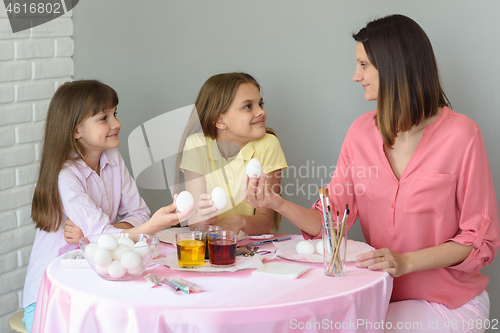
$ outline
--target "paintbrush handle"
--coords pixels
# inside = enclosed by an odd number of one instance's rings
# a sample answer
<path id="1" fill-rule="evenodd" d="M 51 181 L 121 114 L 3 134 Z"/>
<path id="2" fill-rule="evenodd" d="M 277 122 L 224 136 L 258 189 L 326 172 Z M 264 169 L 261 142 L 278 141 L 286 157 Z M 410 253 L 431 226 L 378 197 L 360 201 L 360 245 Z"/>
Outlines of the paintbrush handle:
<path id="1" fill-rule="evenodd" d="M 328 240 L 330 240 L 329 244 L 331 247 L 331 249 L 332 257 L 328 266 L 328 271 L 332 271 L 333 256 L 334 250 L 335 249 L 337 244 L 337 240 L 336 233 L 333 227 L 333 224 L 330 224 L 329 228 L 330 230 L 330 234 L 333 236 Z"/>
<path id="2" fill-rule="evenodd" d="M 344 234 L 345 230 L 345 221 L 344 219 L 340 228 L 340 234 L 338 238 L 337 237 L 337 242 L 334 253 L 332 257 L 331 262 L 335 262 L 337 266 L 337 271 L 342 270 L 343 266 L 342 268 L 343 263 L 340 257 L 339 258 L 340 251 L 340 247 L 342 243 L 342 240 L 345 240 Z"/>

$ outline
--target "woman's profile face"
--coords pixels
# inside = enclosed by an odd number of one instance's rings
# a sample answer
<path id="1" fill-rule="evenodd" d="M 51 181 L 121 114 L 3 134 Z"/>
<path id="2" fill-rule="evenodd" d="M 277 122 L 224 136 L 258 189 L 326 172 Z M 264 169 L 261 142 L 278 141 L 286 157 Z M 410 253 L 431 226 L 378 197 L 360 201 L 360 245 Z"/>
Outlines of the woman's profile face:
<path id="1" fill-rule="evenodd" d="M 373 101 L 377 100 L 379 87 L 379 78 L 378 71 L 375 67 L 369 60 L 364 47 L 361 42 L 357 42 L 355 54 L 356 61 L 357 63 L 355 72 L 353 77 L 353 81 L 361 83 L 365 91 L 365 99 L 369 101 Z"/>

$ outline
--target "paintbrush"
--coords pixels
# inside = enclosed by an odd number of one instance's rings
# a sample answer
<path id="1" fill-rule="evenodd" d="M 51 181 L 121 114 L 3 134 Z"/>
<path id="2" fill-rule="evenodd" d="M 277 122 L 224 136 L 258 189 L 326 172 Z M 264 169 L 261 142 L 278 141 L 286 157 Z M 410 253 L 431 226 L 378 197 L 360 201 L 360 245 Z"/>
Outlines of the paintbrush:
<path id="1" fill-rule="evenodd" d="M 325 207 L 323 192 L 323 188 L 319 187 L 319 194 L 322 207 L 323 216 L 325 229 L 327 238 L 328 238 L 328 244 L 329 246 L 327 250 L 331 253 L 332 253 L 334 246 L 332 246 L 332 233 L 330 233 L 330 223 L 328 222 L 328 218 Z"/>
<path id="2" fill-rule="evenodd" d="M 349 213 L 348 205 L 346 205 L 346 210 L 342 221 L 341 226 L 337 226 L 337 232 L 336 239 L 337 243 L 332 257 L 330 261 L 329 267 L 328 267 L 331 273 L 331 268 L 335 268 L 336 267 L 332 267 L 332 264 L 335 260 L 335 265 L 333 266 L 337 265 L 337 271 L 342 269 L 339 254 L 340 246 L 342 242 L 344 235 L 346 223 Z"/>
<path id="3" fill-rule="evenodd" d="M 331 254 L 333 254 L 333 250 L 336 246 L 337 240 L 335 236 L 336 236 L 333 224 L 334 222 L 331 214 L 331 210 L 329 196 L 329 191 L 326 187 L 324 191 L 325 195 L 325 202 L 327 209 L 327 214 L 329 222 L 328 228 L 329 230 L 329 242 L 328 242 L 330 247 L 329 249 Z"/>
<path id="4" fill-rule="evenodd" d="M 327 209 L 327 213 L 329 220 L 330 223 L 333 223 L 333 219 L 331 214 L 330 203 L 329 196 L 329 192 L 328 188 L 326 188 L 324 189 L 325 197 L 325 201 Z"/>
<path id="5" fill-rule="evenodd" d="M 322 208 L 323 218 L 325 224 L 328 225 L 328 221 L 326 212 L 324 203 L 323 192 L 323 188 L 320 187 L 319 190 L 319 195 Z"/>

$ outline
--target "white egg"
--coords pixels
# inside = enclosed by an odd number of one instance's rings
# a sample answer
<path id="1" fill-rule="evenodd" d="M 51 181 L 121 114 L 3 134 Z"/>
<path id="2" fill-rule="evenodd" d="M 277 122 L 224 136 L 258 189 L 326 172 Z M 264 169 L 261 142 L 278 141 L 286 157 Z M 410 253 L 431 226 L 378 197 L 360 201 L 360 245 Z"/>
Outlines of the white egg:
<path id="1" fill-rule="evenodd" d="M 120 261 L 121 260 L 113 260 L 109 265 L 107 269 L 110 276 L 114 278 L 118 278 L 122 277 L 126 274 L 127 270 L 123 267 Z"/>
<path id="2" fill-rule="evenodd" d="M 296 250 L 298 254 L 313 254 L 315 251 L 315 247 L 312 242 L 306 241 L 299 241 L 296 246 Z"/>
<path id="3" fill-rule="evenodd" d="M 228 201 L 228 197 L 226 192 L 223 188 L 219 187 L 217 187 L 212 190 L 211 194 L 213 202 L 214 202 L 214 206 L 221 210 L 226 207 Z"/>
<path id="4" fill-rule="evenodd" d="M 95 252 L 94 256 L 94 260 L 96 264 L 96 265 L 103 266 L 108 266 L 111 262 L 113 258 L 112 253 L 112 252 L 106 249 L 100 248 L 98 248 Z"/>
<path id="5" fill-rule="evenodd" d="M 89 243 L 85 248 L 85 255 L 87 259 L 93 260 L 95 255 L 95 251 L 100 248 L 99 247 L 96 243 Z"/>
<path id="6" fill-rule="evenodd" d="M 119 237 L 117 241 L 119 245 L 125 245 L 129 247 L 133 247 L 134 245 L 134 241 L 131 239 L 127 237 L 121 237 L 120 239 Z"/>
<path id="7" fill-rule="evenodd" d="M 134 247 L 133 251 L 138 254 L 141 258 L 143 258 L 149 254 L 151 250 L 150 247 L 150 246 L 147 242 L 143 241 L 138 241 L 134 246 Z"/>
<path id="8" fill-rule="evenodd" d="M 127 269 L 127 272 L 132 275 L 134 275 L 140 273 L 143 267 L 141 266 L 143 265 L 139 266 L 135 268 L 131 269 Z"/>
<path id="9" fill-rule="evenodd" d="M 316 252 L 321 255 L 324 255 L 324 251 L 323 240 L 320 240 L 316 245 Z"/>
<path id="10" fill-rule="evenodd" d="M 252 177 L 252 175 L 257 175 L 255 176 L 260 177 L 261 174 L 263 169 L 262 165 L 259 159 L 255 158 L 253 158 L 247 163 L 246 170 L 246 174 L 250 177 Z"/>
<path id="11" fill-rule="evenodd" d="M 131 248 L 125 245 L 119 245 L 117 249 L 112 252 L 113 260 L 120 260 L 123 255 L 124 254 L 132 250 Z"/>
<path id="12" fill-rule="evenodd" d="M 188 208 L 189 206 L 193 206 L 194 204 L 194 199 L 191 193 L 187 191 L 183 191 L 178 194 L 176 201 L 176 206 L 178 211 L 181 212 Z"/>
<path id="13" fill-rule="evenodd" d="M 103 275 L 107 275 L 108 273 L 108 266 L 103 266 L 95 265 L 95 270 L 98 274 Z"/>
<path id="14" fill-rule="evenodd" d="M 118 242 L 116 238 L 112 235 L 108 234 L 102 234 L 98 239 L 97 243 L 100 247 L 112 249 L 117 248 L 118 244 Z"/>
<path id="15" fill-rule="evenodd" d="M 129 251 L 122 256 L 120 260 L 121 264 L 127 269 L 133 269 L 138 267 L 142 267 L 142 261 L 140 257 L 137 253 L 130 251 Z"/>

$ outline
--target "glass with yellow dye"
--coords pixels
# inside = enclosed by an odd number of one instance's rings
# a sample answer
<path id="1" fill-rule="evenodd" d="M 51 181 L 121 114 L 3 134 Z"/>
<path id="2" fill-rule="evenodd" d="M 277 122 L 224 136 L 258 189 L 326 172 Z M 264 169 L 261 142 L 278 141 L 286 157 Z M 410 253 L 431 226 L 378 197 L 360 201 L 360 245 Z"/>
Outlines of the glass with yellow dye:
<path id="1" fill-rule="evenodd" d="M 206 235 L 202 232 L 194 231 L 190 232 L 180 233 L 176 234 L 177 251 L 178 263 L 179 266 L 185 268 L 196 268 L 204 266 L 205 250 L 205 239 Z"/>

